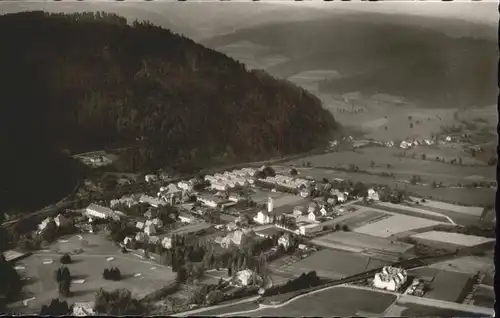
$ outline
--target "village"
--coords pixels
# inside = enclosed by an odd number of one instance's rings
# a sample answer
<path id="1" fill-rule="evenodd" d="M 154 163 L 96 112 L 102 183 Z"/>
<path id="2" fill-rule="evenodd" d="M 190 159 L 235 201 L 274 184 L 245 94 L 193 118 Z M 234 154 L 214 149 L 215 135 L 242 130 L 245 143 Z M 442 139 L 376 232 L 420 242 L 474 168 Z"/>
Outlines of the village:
<path id="1" fill-rule="evenodd" d="M 447 286 L 435 278 L 443 273 L 440 269 L 431 276 L 393 265 L 416 258 L 462 252 L 487 253 L 495 239 L 472 235 L 452 219 L 456 215 L 480 216 L 484 209 L 470 207 L 464 212 L 449 204 L 409 196 L 404 190 L 335 178 L 316 180 L 298 167 L 264 166 L 260 168 L 245 168 L 192 178 L 174 183 L 163 182 L 158 174 L 144 175 L 149 191 L 125 195 L 109 200 L 96 201 L 82 209 L 71 209 L 42 221 L 33 233 L 23 235 L 16 250 L 3 253 L 7 260 L 16 263 L 16 268 L 27 281 L 39 275 L 40 289 L 55 285 L 44 281 L 53 279 L 49 269 L 56 270 L 64 257 L 81 261 L 62 266 L 71 269 L 72 276 L 71 292 L 67 289 L 66 299 L 73 304 L 74 315 L 96 314 L 94 292 L 112 287 L 132 290 L 132 297 L 147 299 L 150 306 L 173 313 L 256 295 L 264 295 L 272 290 L 289 289 L 290 284 L 303 275 L 312 273 L 322 281 L 336 280 L 381 269 L 360 282 L 362 286 L 422 297 L 430 297 L 453 302 L 471 301 L 478 286 L 478 272 L 460 276 L 462 292 L 451 292 Z M 57 287 L 40 294 L 35 293 L 18 303 L 17 311 L 31 313 L 58 296 Z M 114 281 L 105 283 L 100 277 L 103 272 L 120 273 Z M 491 274 L 490 269 L 482 269 L 482 279 Z M 86 254 L 93 265 L 87 265 Z M 87 294 L 85 286 L 93 286 Z"/>

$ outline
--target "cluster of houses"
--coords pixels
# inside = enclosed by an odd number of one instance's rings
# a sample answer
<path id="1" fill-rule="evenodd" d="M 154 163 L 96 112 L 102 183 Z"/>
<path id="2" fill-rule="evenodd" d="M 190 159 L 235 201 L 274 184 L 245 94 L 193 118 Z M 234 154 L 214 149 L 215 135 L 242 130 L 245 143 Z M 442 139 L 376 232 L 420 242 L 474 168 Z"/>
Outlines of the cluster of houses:
<path id="1" fill-rule="evenodd" d="M 399 145 L 400 148 L 405 149 L 417 147 L 423 145 L 425 145 L 430 146 L 434 144 L 434 141 L 429 139 L 424 139 L 420 140 L 414 139 L 415 140 L 405 141 L 401 141 L 401 143 Z"/>
<path id="2" fill-rule="evenodd" d="M 256 174 L 256 170 L 251 168 L 242 168 L 244 169 L 230 171 L 226 171 L 222 174 L 217 172 L 215 175 L 209 175 L 205 176 L 204 180 L 210 182 L 210 187 L 212 190 L 223 191 L 237 187 L 245 187 L 254 184 L 254 175 Z"/>
<path id="3" fill-rule="evenodd" d="M 89 222 L 92 222 L 93 219 L 105 219 L 110 218 L 115 220 L 119 220 L 126 215 L 122 212 L 115 210 L 110 209 L 112 208 L 105 207 L 92 203 L 85 210 L 86 215 L 89 217 Z"/>
<path id="4" fill-rule="evenodd" d="M 404 269 L 396 267 L 388 266 L 384 266 L 381 272 L 375 274 L 373 282 L 373 287 L 380 289 L 384 289 L 390 291 L 395 291 L 399 290 L 401 286 L 405 284 L 407 280 L 407 273 Z"/>
<path id="5" fill-rule="evenodd" d="M 300 178 L 294 178 L 282 175 L 277 175 L 273 177 L 269 176 L 261 180 L 261 182 L 272 185 L 279 186 L 292 190 L 297 190 L 301 191 L 301 196 L 308 196 L 309 194 L 308 190 L 312 184 L 312 181 Z"/>
<path id="6" fill-rule="evenodd" d="M 47 226 L 49 222 L 54 221 L 57 227 L 64 227 L 68 225 L 72 224 L 72 221 L 61 214 L 58 214 L 55 218 L 49 217 L 48 217 L 38 224 L 38 233 L 41 233 Z"/>

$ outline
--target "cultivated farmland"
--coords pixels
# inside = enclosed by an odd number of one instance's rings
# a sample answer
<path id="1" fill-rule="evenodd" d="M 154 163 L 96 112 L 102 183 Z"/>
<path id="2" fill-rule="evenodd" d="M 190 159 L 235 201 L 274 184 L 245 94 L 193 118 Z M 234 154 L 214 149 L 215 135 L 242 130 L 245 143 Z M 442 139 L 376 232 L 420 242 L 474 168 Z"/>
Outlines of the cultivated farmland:
<path id="1" fill-rule="evenodd" d="M 495 241 L 495 239 L 488 238 L 471 235 L 467 235 L 458 233 L 445 232 L 437 231 L 430 231 L 428 232 L 420 233 L 410 236 L 413 238 L 421 239 L 440 242 L 459 245 L 468 247 L 482 244 Z"/>
<path id="2" fill-rule="evenodd" d="M 393 235 L 398 233 L 405 232 L 439 224 L 439 222 L 415 217 L 403 215 L 394 215 L 390 217 L 355 229 L 353 230 L 356 232 L 366 234 L 378 237 L 389 237 Z"/>

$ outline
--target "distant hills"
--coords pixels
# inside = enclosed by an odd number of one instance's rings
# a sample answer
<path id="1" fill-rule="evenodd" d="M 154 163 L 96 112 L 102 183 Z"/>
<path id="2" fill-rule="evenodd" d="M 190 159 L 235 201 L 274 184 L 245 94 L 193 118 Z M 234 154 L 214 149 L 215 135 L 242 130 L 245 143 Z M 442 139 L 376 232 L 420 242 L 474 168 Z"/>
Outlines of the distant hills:
<path id="1" fill-rule="evenodd" d="M 322 94 L 340 94 L 358 91 L 365 94 L 381 93 L 401 97 L 420 106 L 438 108 L 480 106 L 495 103 L 497 96 L 498 47 L 493 35 L 497 32 L 490 27 L 456 20 L 401 16 L 388 16 L 373 14 L 348 14 L 314 21 L 305 21 L 298 23 L 279 23 L 244 29 L 225 35 L 215 37 L 203 43 L 212 48 L 224 48 L 233 43 L 244 41 L 255 45 L 261 48 L 253 64 L 257 64 L 268 56 L 283 56 L 283 62 L 265 67 L 266 71 L 275 76 L 287 78 L 304 71 L 313 70 L 337 71 L 341 77 L 319 82 L 319 89 Z M 263 52 L 262 47 L 267 47 L 269 51 Z M 421 26 L 417 25 L 417 21 L 421 21 Z"/>
<path id="2" fill-rule="evenodd" d="M 130 27 L 125 19 L 116 15 L 103 13 L 49 14 L 42 12 L 27 12 L 0 16 L 0 36 L 2 43 L 0 54 L 0 81 L 2 89 L 1 101 L 0 132 L 2 147 L 2 180 L 0 185 L 11 201 L 5 206 L 18 206 L 32 196 L 47 197 L 41 193 L 63 183 L 67 185 L 76 178 L 70 161 L 59 153 L 63 148 L 72 153 L 108 148 L 112 145 L 135 145 L 138 137 L 145 137 L 141 147 L 120 162 L 123 170 L 149 171 L 167 166 L 184 171 L 192 171 L 210 164 L 216 159 L 231 161 L 249 160 L 283 154 L 299 153 L 327 143 L 340 127 L 316 97 L 284 80 L 277 80 L 262 71 L 247 71 L 244 65 L 224 55 L 150 23 L 136 22 Z"/>

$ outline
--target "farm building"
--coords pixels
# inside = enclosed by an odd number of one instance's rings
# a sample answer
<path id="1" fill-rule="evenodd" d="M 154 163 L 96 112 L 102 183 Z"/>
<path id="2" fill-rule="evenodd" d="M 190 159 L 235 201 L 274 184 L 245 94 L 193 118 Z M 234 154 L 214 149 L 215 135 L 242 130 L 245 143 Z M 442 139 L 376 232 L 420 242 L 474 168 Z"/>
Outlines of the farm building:
<path id="1" fill-rule="evenodd" d="M 407 274 L 405 270 L 401 268 L 399 268 L 388 266 L 384 266 L 380 273 L 376 273 L 373 282 L 373 286 L 376 288 L 383 289 L 391 291 L 396 291 L 406 282 L 407 278 Z"/>

